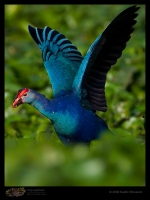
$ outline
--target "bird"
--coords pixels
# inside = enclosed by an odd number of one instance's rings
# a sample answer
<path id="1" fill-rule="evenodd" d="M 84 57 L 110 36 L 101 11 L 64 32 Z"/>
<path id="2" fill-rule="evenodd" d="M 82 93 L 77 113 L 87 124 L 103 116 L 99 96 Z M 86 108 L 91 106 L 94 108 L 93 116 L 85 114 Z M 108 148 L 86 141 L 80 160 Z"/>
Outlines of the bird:
<path id="1" fill-rule="evenodd" d="M 97 115 L 97 111 L 103 112 L 107 112 L 107 106 L 105 94 L 105 88 L 107 73 L 122 55 L 122 51 L 126 48 L 127 42 L 129 41 L 134 30 L 134 25 L 138 22 L 134 19 L 138 16 L 137 10 L 138 11 L 140 7 L 134 5 L 127 8 L 115 17 L 95 40 L 91 45 L 84 57 L 74 44 L 62 34 L 55 30 L 47 26 L 43 28 L 39 28 L 28 25 L 29 34 L 38 46 L 42 54 L 43 64 L 46 70 L 52 86 L 53 94 L 53 98 L 49 99 L 44 95 L 27 87 L 18 90 L 17 94 L 13 102 L 12 107 L 15 108 L 22 104 L 26 103 L 34 107 L 43 115 L 50 120 L 58 137 L 62 144 L 67 145 L 78 144 L 82 143 L 85 144 L 89 144 L 94 140 L 98 139 L 106 132 L 111 132 L 106 122 L 102 118 Z"/>

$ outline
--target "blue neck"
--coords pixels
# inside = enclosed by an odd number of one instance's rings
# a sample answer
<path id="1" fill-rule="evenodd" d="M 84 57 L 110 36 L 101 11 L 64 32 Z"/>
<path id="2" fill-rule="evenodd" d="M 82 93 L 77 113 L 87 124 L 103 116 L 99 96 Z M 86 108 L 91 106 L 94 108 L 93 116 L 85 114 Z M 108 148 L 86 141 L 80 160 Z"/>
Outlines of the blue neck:
<path id="1" fill-rule="evenodd" d="M 53 100 L 50 100 L 45 97 L 45 95 L 38 93 L 37 94 L 35 99 L 34 97 L 34 99 L 30 105 L 32 105 L 34 107 L 41 113 L 46 117 L 53 120 L 53 111 L 54 113 L 53 108 Z"/>

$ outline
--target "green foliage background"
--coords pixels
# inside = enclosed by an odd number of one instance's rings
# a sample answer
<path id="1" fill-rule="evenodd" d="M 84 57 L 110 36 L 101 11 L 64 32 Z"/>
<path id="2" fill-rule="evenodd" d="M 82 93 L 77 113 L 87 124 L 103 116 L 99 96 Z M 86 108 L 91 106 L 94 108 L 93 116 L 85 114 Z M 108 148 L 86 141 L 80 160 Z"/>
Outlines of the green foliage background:
<path id="1" fill-rule="evenodd" d="M 131 5 L 5 5 L 5 186 L 145 186 L 145 99 L 145 5 L 140 5 L 139 14 L 132 37 L 118 62 L 109 72 L 107 76 L 106 91 L 108 110 L 106 113 L 97 112 L 97 114 L 107 121 L 108 125 L 113 132 L 113 135 L 104 135 L 100 140 L 92 142 L 90 148 L 83 145 L 78 145 L 71 147 L 67 147 L 61 144 L 57 137 L 49 120 L 32 107 L 28 105 L 22 105 L 15 109 L 12 109 L 12 104 L 18 89 L 28 87 L 46 95 L 49 99 L 53 97 L 51 85 L 43 65 L 40 51 L 30 36 L 27 29 L 28 24 L 41 28 L 48 26 L 62 33 L 77 46 L 84 56 L 91 44 L 110 22 L 115 17 L 122 11 Z"/>

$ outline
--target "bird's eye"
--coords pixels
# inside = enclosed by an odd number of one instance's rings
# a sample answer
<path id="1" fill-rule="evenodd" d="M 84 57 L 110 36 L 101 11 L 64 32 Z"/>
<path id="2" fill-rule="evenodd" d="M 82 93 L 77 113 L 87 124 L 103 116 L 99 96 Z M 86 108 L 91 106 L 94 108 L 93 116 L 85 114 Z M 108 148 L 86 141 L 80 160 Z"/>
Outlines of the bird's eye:
<path id="1" fill-rule="evenodd" d="M 27 94 L 22 95 L 25 96 L 27 96 Z"/>

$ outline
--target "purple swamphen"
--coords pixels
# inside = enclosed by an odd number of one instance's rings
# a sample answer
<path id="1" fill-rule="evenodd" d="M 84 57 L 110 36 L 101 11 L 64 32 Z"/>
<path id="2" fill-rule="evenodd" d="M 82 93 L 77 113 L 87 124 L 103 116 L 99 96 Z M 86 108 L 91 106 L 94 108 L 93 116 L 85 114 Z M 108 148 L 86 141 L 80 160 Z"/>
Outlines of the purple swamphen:
<path id="1" fill-rule="evenodd" d="M 134 29 L 133 27 L 136 23 L 135 18 L 139 15 L 135 12 L 140 8 L 136 6 L 131 6 L 119 14 L 106 28 L 97 38 L 90 47 L 85 56 L 83 57 L 76 47 L 62 34 L 46 26 L 44 29 L 34 28 L 29 25 L 28 28 L 30 34 L 34 41 L 36 42 L 42 53 L 42 57 L 46 71 L 51 82 L 54 95 L 53 99 L 48 99 L 43 95 L 31 89 L 27 88 L 20 89 L 17 94 L 15 101 L 13 103 L 13 109 L 21 104 L 26 103 L 30 104 L 51 121 L 56 132 L 63 144 L 84 143 L 89 143 L 93 140 L 99 138 L 102 133 L 109 130 L 106 122 L 97 115 L 96 111 L 106 112 L 107 108 L 105 97 L 105 88 L 106 76 L 112 65 L 116 63 L 118 58 L 121 57 L 122 53 L 126 46 L 127 40 L 128 42 Z"/>

